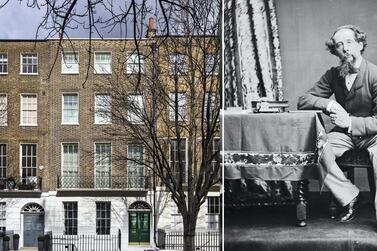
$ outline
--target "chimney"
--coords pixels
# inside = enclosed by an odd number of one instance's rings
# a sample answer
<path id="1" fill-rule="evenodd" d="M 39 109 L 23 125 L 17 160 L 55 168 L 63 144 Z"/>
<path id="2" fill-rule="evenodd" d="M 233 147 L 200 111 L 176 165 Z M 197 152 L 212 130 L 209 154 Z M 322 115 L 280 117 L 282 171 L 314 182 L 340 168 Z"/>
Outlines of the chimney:
<path id="1" fill-rule="evenodd" d="M 156 31 L 154 22 L 154 18 L 152 17 L 149 18 L 148 29 L 147 34 L 147 38 L 153 38 L 155 35 Z"/>

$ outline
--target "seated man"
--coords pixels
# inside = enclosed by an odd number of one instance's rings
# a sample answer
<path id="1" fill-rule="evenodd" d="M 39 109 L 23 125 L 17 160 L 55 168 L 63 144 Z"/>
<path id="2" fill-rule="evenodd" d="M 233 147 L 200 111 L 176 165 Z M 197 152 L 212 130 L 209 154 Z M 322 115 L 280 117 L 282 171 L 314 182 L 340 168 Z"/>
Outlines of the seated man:
<path id="1" fill-rule="evenodd" d="M 299 98 L 298 105 L 298 109 L 321 109 L 326 113 L 330 115 L 331 123 L 336 126 L 328 135 L 328 142 L 327 151 L 329 151 L 330 160 L 325 161 L 320 161 L 319 166 L 326 175 L 322 181 L 325 186 L 331 191 L 334 196 L 343 207 L 343 209 L 337 219 L 341 222 L 347 222 L 354 218 L 360 201 L 359 194 L 359 189 L 349 181 L 334 160 L 349 149 L 358 148 L 367 149 L 373 166 L 375 177 L 377 173 L 377 145 L 376 141 L 377 127 L 377 66 L 366 60 L 361 56 L 367 44 L 365 33 L 357 27 L 353 25 L 345 25 L 338 27 L 326 45 L 331 54 L 337 56 L 340 60 L 340 65 L 329 69 L 312 88 Z M 334 93 L 336 101 L 328 98 Z"/>

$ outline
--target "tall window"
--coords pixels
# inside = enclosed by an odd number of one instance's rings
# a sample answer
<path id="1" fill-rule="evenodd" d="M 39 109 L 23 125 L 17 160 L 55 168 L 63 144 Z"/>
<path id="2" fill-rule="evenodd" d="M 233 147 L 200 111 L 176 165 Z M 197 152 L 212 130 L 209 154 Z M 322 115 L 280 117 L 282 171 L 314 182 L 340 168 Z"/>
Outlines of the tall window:
<path id="1" fill-rule="evenodd" d="M 78 209 L 77 202 L 63 202 L 64 210 L 64 227 L 65 225 L 64 234 L 67 235 L 77 235 L 78 223 Z"/>
<path id="2" fill-rule="evenodd" d="M 95 124 L 110 124 L 112 123 L 111 104 L 111 96 L 107 94 L 96 94 L 95 97 Z"/>
<path id="3" fill-rule="evenodd" d="M 129 105 L 128 108 L 128 121 L 134 123 L 141 123 L 142 121 L 142 117 L 144 113 L 143 95 L 139 94 L 132 94 L 128 96 Z"/>
<path id="4" fill-rule="evenodd" d="M 0 144 L 0 176 L 1 178 L 5 178 L 7 175 L 7 145 L 5 144 Z"/>
<path id="5" fill-rule="evenodd" d="M 170 167 L 174 174 L 176 181 L 179 182 L 179 178 L 182 173 L 182 181 L 184 184 L 187 180 L 186 181 L 187 176 L 186 169 L 186 139 L 180 139 L 179 143 L 177 139 L 171 139 L 170 144 L 170 156 L 169 161 Z M 180 158 L 181 161 L 179 161 L 179 156 Z"/>
<path id="6" fill-rule="evenodd" d="M 207 199 L 207 209 L 208 225 L 208 229 L 211 230 L 217 230 L 219 229 L 219 225 L 220 205 L 220 197 L 218 196 L 208 196 Z"/>
<path id="7" fill-rule="evenodd" d="M 0 53 L 0 74 L 7 74 L 8 72 L 8 57 L 6 53 Z"/>
<path id="8" fill-rule="evenodd" d="M 216 102 L 216 93 L 214 92 L 205 92 L 204 110 L 203 113 L 204 118 L 207 119 L 208 119 L 209 117 L 210 121 L 213 115 L 213 112 L 215 112 Z M 207 113 L 207 109 L 209 108 L 209 113 Z"/>
<path id="9" fill-rule="evenodd" d="M 94 63 L 94 73 L 97 74 L 111 74 L 111 53 L 109 52 L 95 52 Z"/>
<path id="10" fill-rule="evenodd" d="M 96 202 L 96 233 L 99 235 L 108 235 L 110 234 L 111 220 L 111 203 L 109 202 Z"/>
<path id="11" fill-rule="evenodd" d="M 127 58 L 127 74 L 131 74 L 144 73 L 144 56 L 137 53 L 131 53 L 133 54 L 129 54 Z"/>
<path id="12" fill-rule="evenodd" d="M 79 72 L 79 54 L 74 52 L 64 52 L 62 55 L 62 66 L 61 73 L 64 74 L 78 74 Z"/>
<path id="13" fill-rule="evenodd" d="M 176 105 L 178 106 L 178 110 L 177 113 L 178 117 L 178 121 L 182 121 L 183 120 L 186 118 L 186 94 L 184 93 L 177 93 L 173 92 L 169 94 L 169 116 L 171 121 L 175 121 L 176 111 Z"/>
<path id="14" fill-rule="evenodd" d="M 21 144 L 21 168 L 22 172 L 21 174 L 22 178 L 36 177 L 37 165 L 37 145 L 35 144 Z"/>
<path id="15" fill-rule="evenodd" d="M 62 146 L 62 187 L 68 188 L 72 187 L 73 188 L 77 188 L 78 184 L 78 180 L 79 160 L 79 156 L 78 143 L 63 143 Z"/>
<path id="16" fill-rule="evenodd" d="M 37 124 L 37 95 L 35 94 L 21 94 L 21 110 L 20 117 L 21 115 L 20 121 L 20 125 L 32 126 L 36 126 Z"/>
<path id="17" fill-rule="evenodd" d="M 183 229 L 183 220 L 182 215 L 179 210 L 175 203 L 172 200 L 171 205 L 171 231 L 182 231 Z"/>
<path id="18" fill-rule="evenodd" d="M 63 94 L 62 101 L 62 124 L 78 124 L 79 122 L 79 105 L 78 94 L 72 93 L 68 93 L 70 94 Z"/>
<path id="19" fill-rule="evenodd" d="M 0 94 L 0 126 L 7 126 L 7 95 L 5 94 Z"/>
<path id="20" fill-rule="evenodd" d="M 111 187 L 111 144 L 109 143 L 96 143 L 95 146 L 95 168 L 96 182 L 95 184 L 97 188 L 107 188 Z"/>
<path id="21" fill-rule="evenodd" d="M 6 230 L 6 202 L 0 202 L 0 231 L 5 232 Z"/>
<path id="22" fill-rule="evenodd" d="M 38 74 L 38 58 L 37 54 L 27 53 L 23 54 L 21 54 L 21 74 Z"/>
<path id="23" fill-rule="evenodd" d="M 186 58 L 184 54 L 182 54 L 176 53 L 178 54 L 173 54 L 169 55 L 169 74 L 172 75 L 178 75 L 182 74 L 186 72 Z"/>
<path id="24" fill-rule="evenodd" d="M 218 63 L 216 61 L 216 55 L 214 54 L 206 54 L 204 59 L 205 61 L 205 73 L 208 74 L 218 74 Z"/>
<path id="25" fill-rule="evenodd" d="M 144 148 L 142 144 L 128 144 L 127 153 L 127 158 L 128 158 L 127 162 L 128 180 L 128 187 L 135 188 L 144 188 L 144 181 L 145 177 L 144 172 L 143 160 Z"/>

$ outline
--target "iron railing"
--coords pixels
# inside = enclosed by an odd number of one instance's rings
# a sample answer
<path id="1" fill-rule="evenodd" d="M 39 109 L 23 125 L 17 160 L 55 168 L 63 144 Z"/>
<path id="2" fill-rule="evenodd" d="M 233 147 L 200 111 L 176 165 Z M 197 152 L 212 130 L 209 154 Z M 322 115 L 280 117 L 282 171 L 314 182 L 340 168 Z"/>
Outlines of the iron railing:
<path id="1" fill-rule="evenodd" d="M 138 189 L 143 190 L 149 188 L 149 180 L 148 176 L 134 176 L 130 177 L 124 176 L 102 176 L 98 177 L 92 176 L 57 176 L 57 183 L 58 189 L 115 189 Z"/>
<path id="2" fill-rule="evenodd" d="M 195 235 L 195 246 L 196 250 L 203 251 L 219 251 L 221 250 L 220 245 L 219 232 L 196 232 Z M 169 233 L 164 233 L 165 236 L 164 241 L 160 247 L 160 248 L 170 250 L 183 250 L 184 245 L 183 244 L 183 232 L 167 232 Z"/>
<path id="3" fill-rule="evenodd" d="M 80 235 L 52 235 L 51 242 L 52 247 L 52 251 L 93 251 L 91 250 L 100 251 L 117 251 L 121 250 L 120 239 L 118 235 L 103 235 L 85 234 Z"/>
<path id="4" fill-rule="evenodd" d="M 40 177 L 35 176 L 31 176 L 29 177 L 0 177 L 0 190 L 42 190 L 42 178 Z"/>

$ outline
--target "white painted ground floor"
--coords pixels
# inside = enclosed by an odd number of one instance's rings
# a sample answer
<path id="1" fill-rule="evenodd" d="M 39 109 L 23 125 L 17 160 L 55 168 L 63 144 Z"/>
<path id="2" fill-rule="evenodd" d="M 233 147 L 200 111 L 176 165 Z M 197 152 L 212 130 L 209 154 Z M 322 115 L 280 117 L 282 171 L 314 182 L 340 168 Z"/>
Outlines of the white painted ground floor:
<path id="1" fill-rule="evenodd" d="M 80 235 L 107 236 L 112 235 L 117 236 L 121 233 L 120 239 L 122 250 L 144 250 L 155 246 L 155 229 L 163 229 L 167 232 L 182 230 L 182 221 L 180 215 L 167 193 L 155 198 L 150 191 L 145 197 L 130 197 L 60 196 L 55 192 L 46 192 L 37 197 L 31 198 L 27 197 L 27 193 L 16 198 L 0 198 L 0 227 L 20 235 L 19 247 L 37 246 L 37 236 L 51 231 L 53 235 Z M 219 206 L 216 198 L 211 197 L 218 197 L 219 193 L 211 192 L 208 205 L 204 204 L 199 216 L 197 231 L 213 230 L 218 227 L 218 215 L 215 207 Z M 153 227 L 156 215 L 153 211 L 155 201 L 159 204 L 157 216 L 158 222 L 157 228 Z"/>

